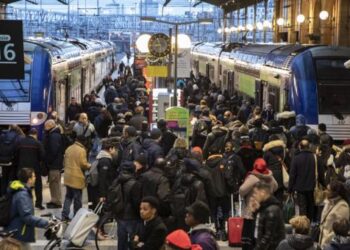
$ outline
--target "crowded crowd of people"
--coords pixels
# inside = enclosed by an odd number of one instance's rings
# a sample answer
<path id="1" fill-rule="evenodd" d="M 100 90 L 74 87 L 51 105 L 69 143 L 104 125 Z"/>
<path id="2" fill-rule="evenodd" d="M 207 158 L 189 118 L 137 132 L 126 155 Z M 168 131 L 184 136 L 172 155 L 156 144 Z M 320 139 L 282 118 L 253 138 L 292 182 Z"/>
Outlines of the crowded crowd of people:
<path id="1" fill-rule="evenodd" d="M 325 124 L 319 124 L 317 129 L 307 126 L 303 115 L 297 115 L 285 105 L 283 112 L 276 113 L 270 104 L 262 107 L 236 93 L 231 95 L 210 82 L 207 77 L 192 75 L 182 87 L 184 106 L 190 110 L 192 131 L 190 142 L 178 136 L 167 127 L 167 122 L 163 119 L 157 120 L 157 128 L 151 128 L 148 121 L 149 101 L 143 77 L 134 78 L 129 67 L 123 67 L 121 77 L 115 80 L 104 78 L 104 103 L 96 92 L 86 95 L 80 105 L 73 96 L 66 112 L 66 121 L 60 120 L 57 112 L 52 111 L 45 123 L 42 138 L 34 127 L 24 133 L 16 124 L 1 132 L 0 161 L 2 165 L 1 194 L 13 193 L 10 229 L 17 228 L 15 238 L 24 242 L 34 242 L 34 227 L 47 227 L 49 222 L 34 216 L 34 208 L 29 201 L 33 199 L 30 189 L 35 188 L 35 208 L 44 209 L 42 194 L 42 176 L 48 176 L 51 199 L 46 208 L 62 208 L 62 219 L 69 221 L 72 204 L 75 214 L 82 206 L 82 192 L 87 187 L 89 204 L 92 210 L 101 202 L 108 208 L 114 203 L 110 196 L 111 188 L 121 185 L 123 205 L 121 209 L 109 208 L 117 222 L 118 249 L 199 249 L 210 250 L 219 249 L 217 240 L 230 241 L 227 222 L 230 217 L 244 217 L 244 228 L 241 243 L 243 249 L 269 250 L 276 249 L 350 249 L 349 197 L 350 181 L 350 141 L 346 140 L 338 147 L 328 133 Z M 61 179 L 63 172 L 65 195 L 62 202 Z M 91 181 L 93 173 L 98 176 L 96 181 Z"/>

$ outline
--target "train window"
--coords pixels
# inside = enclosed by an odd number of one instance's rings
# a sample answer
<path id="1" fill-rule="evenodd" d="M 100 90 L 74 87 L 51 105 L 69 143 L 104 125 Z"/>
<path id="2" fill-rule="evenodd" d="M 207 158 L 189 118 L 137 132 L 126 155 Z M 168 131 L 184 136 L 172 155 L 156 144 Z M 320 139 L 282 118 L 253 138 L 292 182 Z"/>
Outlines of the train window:
<path id="1" fill-rule="evenodd" d="M 279 88 L 270 86 L 268 89 L 268 101 L 272 106 L 275 111 L 279 110 L 279 105 L 280 99 Z"/>
<path id="2" fill-rule="evenodd" d="M 5 103 L 18 102 L 28 102 L 30 99 L 30 95 L 31 73 L 31 65 L 29 64 L 25 64 L 25 77 L 22 81 L 21 79 L 15 80 L 0 80 L 0 87 L 1 85 L 0 94 L 0 101 Z"/>
<path id="3" fill-rule="evenodd" d="M 227 70 L 224 70 L 223 73 L 223 87 L 227 89 L 228 75 L 228 74 Z"/>
<path id="4" fill-rule="evenodd" d="M 348 60 L 346 59 L 319 59 L 315 61 L 316 65 L 317 76 L 318 80 L 322 81 L 323 80 L 332 80 L 332 82 L 327 82 L 327 84 L 337 84 L 334 80 L 341 81 L 349 81 L 350 79 L 350 70 L 346 68 L 345 69 L 344 63 Z"/>
<path id="5" fill-rule="evenodd" d="M 212 82 L 214 79 L 214 77 L 215 69 L 213 65 L 209 65 L 209 78 Z"/>
<path id="6" fill-rule="evenodd" d="M 222 65 L 220 63 L 219 68 L 219 74 L 222 75 Z"/>
<path id="7" fill-rule="evenodd" d="M 262 81 L 258 79 L 255 82 L 255 104 L 261 107 L 262 107 L 263 103 L 263 81 Z"/>
<path id="8" fill-rule="evenodd" d="M 228 75 L 228 91 L 230 95 L 233 95 L 234 91 L 234 72 L 232 71 L 233 72 L 229 72 Z"/>

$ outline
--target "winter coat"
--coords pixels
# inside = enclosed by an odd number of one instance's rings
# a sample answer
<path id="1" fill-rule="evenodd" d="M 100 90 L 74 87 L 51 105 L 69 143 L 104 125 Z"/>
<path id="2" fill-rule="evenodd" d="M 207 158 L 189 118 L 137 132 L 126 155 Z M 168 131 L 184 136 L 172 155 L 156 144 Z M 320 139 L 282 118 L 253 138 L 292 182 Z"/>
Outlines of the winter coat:
<path id="1" fill-rule="evenodd" d="M 9 225 L 6 229 L 8 231 L 17 230 L 14 235 L 14 238 L 20 241 L 25 242 L 35 242 L 35 227 L 44 228 L 48 226 L 48 221 L 45 220 L 39 217 L 34 217 L 34 210 L 31 189 L 21 182 L 17 180 L 10 183 L 9 191 L 13 196 L 11 206 L 11 221 Z"/>
<path id="2" fill-rule="evenodd" d="M 63 166 L 63 160 L 64 150 L 63 139 L 59 128 L 55 126 L 55 128 L 45 132 L 44 140 L 43 145 L 44 143 L 45 155 L 45 161 L 46 167 L 50 170 L 61 170 Z"/>
<path id="3" fill-rule="evenodd" d="M 147 152 L 148 161 L 148 165 L 151 169 L 153 167 L 155 162 L 157 158 L 164 157 L 164 153 L 163 149 L 159 144 L 158 142 L 152 139 L 145 139 L 143 143 L 143 147 Z"/>
<path id="4" fill-rule="evenodd" d="M 90 169 L 90 164 L 87 160 L 87 155 L 85 147 L 79 142 L 75 142 L 73 145 L 69 146 L 65 152 L 64 161 L 64 185 L 76 189 L 80 189 L 80 190 L 84 189 L 86 185 L 84 171 Z"/>
<path id="5" fill-rule="evenodd" d="M 241 146 L 237 153 L 239 155 L 246 170 L 246 172 L 252 171 L 255 160 L 258 158 L 258 153 L 256 149 L 251 146 Z"/>
<path id="6" fill-rule="evenodd" d="M 339 221 L 343 219 L 349 220 L 350 213 L 349 210 L 349 206 L 347 202 L 340 197 L 337 197 L 332 199 L 328 199 L 325 201 L 325 205 L 321 215 L 320 232 L 319 244 L 320 244 L 322 248 L 324 247 L 331 242 L 332 239 L 335 235 L 332 227 L 334 222 Z"/>
<path id="7" fill-rule="evenodd" d="M 314 243 L 314 242 L 310 235 L 294 234 L 292 235 L 288 235 L 287 238 L 281 241 L 276 250 L 320 250 L 320 247 Z"/>
<path id="8" fill-rule="evenodd" d="M 197 244 L 201 246 L 203 250 L 219 250 L 219 247 L 216 242 L 215 238 L 215 234 L 213 230 L 207 225 L 203 224 L 200 224 L 191 229 L 189 233 L 192 245 L 193 244 Z"/>
<path id="9" fill-rule="evenodd" d="M 95 159 L 99 161 L 98 162 L 97 169 L 98 167 L 98 179 L 99 177 L 98 185 L 99 197 L 106 197 L 109 188 L 117 177 L 117 169 L 113 166 L 113 162 L 112 157 L 109 153 L 104 150 L 101 150 Z"/>
<path id="10" fill-rule="evenodd" d="M 240 157 L 236 154 L 233 152 L 229 152 L 231 153 L 225 153 L 222 160 L 220 164 L 225 167 L 225 179 L 227 187 L 229 193 L 237 193 L 246 175 L 246 171 L 244 167 Z"/>
<path id="11" fill-rule="evenodd" d="M 137 141 L 139 140 L 139 138 L 131 137 L 133 138 L 128 138 L 122 141 L 120 145 L 120 151 L 121 161 L 124 162 L 132 162 L 139 156 L 142 147 L 141 142 Z"/>
<path id="12" fill-rule="evenodd" d="M 329 245 L 326 246 L 324 250 L 346 250 L 350 249 L 350 237 L 335 236 Z"/>
<path id="13" fill-rule="evenodd" d="M 94 122 L 94 126 L 97 134 L 99 138 L 105 138 L 108 136 L 108 132 L 109 128 L 112 123 L 112 122 L 111 118 L 104 116 L 106 115 L 100 114 L 95 118 Z"/>
<path id="14" fill-rule="evenodd" d="M 190 205 L 197 201 L 201 201 L 207 204 L 208 204 L 208 199 L 206 193 L 205 186 L 199 174 L 199 172 L 195 173 L 190 173 L 186 172 L 182 174 L 180 181 L 180 185 L 185 189 L 189 189 L 189 196 L 188 205 Z"/>
<path id="15" fill-rule="evenodd" d="M 285 145 L 283 141 L 281 140 L 276 140 L 268 143 L 264 145 L 263 151 L 265 152 L 263 157 L 267 164 L 269 169 L 272 171 L 273 176 L 276 181 L 278 185 L 278 186 L 277 190 L 284 189 L 283 180 L 283 174 L 282 170 L 283 166 L 282 163 L 284 156 Z M 288 171 L 287 168 L 286 171 Z"/>
<path id="16" fill-rule="evenodd" d="M 35 169 L 35 171 L 40 173 L 41 167 L 40 168 L 41 163 L 44 159 L 45 155 L 44 148 L 41 142 L 35 139 L 34 137 L 30 136 L 26 136 L 26 137 L 19 140 L 16 153 L 17 165 L 18 169 L 25 168 L 23 167 Z"/>
<path id="17" fill-rule="evenodd" d="M 224 152 L 224 148 L 225 144 L 226 136 L 228 133 L 228 128 L 227 128 L 223 126 L 214 126 L 211 133 L 207 136 L 205 143 L 203 147 L 203 155 L 204 159 L 207 159 L 210 155 L 215 154 L 220 154 Z M 215 146 L 212 145 L 216 144 L 215 145 Z"/>
<path id="18" fill-rule="evenodd" d="M 212 123 L 209 117 L 203 116 L 196 121 L 193 127 L 193 130 L 191 143 L 191 147 L 195 147 L 197 146 L 201 148 L 203 148 L 204 145 L 208 135 L 210 133 L 212 125 Z"/>
<path id="19" fill-rule="evenodd" d="M 109 87 L 105 90 L 104 97 L 107 105 L 113 102 L 116 97 L 118 97 L 118 93 L 114 86 L 111 86 Z"/>
<path id="20" fill-rule="evenodd" d="M 158 216 L 153 219 L 153 220 L 145 222 L 144 225 L 142 232 L 139 236 L 140 238 L 140 242 L 144 243 L 145 244 L 141 247 L 136 247 L 136 249 L 145 250 L 160 250 L 163 245 L 164 244 L 167 233 L 167 229 L 161 218 Z"/>
<path id="21" fill-rule="evenodd" d="M 162 131 L 162 137 L 159 144 L 163 149 L 164 155 L 167 155 L 169 152 L 173 147 L 175 141 L 177 137 L 175 134 L 168 130 L 164 130 L 166 131 Z"/>
<path id="22" fill-rule="evenodd" d="M 142 194 L 142 188 L 141 183 L 137 181 L 135 177 L 131 171 L 122 171 L 118 177 L 118 181 L 121 183 L 122 187 L 124 202 L 124 210 L 121 216 L 120 217 L 121 220 L 135 220 L 140 219 L 139 212 L 139 207 L 141 202 Z"/>
<path id="23" fill-rule="evenodd" d="M 271 193 L 273 193 L 277 190 L 278 186 L 278 185 L 272 174 L 272 170 L 271 172 L 270 170 L 268 174 L 263 174 L 255 172 L 250 172 L 239 189 L 239 193 L 242 198 L 243 198 L 245 203 L 245 207 L 247 207 L 250 198 L 254 187 L 258 182 L 263 181 L 267 183 L 271 186 Z M 248 212 L 246 208 L 245 208 L 243 212 L 244 215 L 248 215 Z"/>
<path id="24" fill-rule="evenodd" d="M 274 118 L 275 113 L 274 110 L 269 110 L 265 109 L 261 112 L 263 113 L 261 114 L 263 119 L 268 122 L 271 120 L 275 119 Z"/>
<path id="25" fill-rule="evenodd" d="M 294 157 L 292 161 L 289 173 L 290 177 L 288 191 L 290 192 L 297 191 L 301 192 L 308 191 L 313 191 L 315 187 L 316 182 L 315 167 L 316 163 L 315 162 L 315 157 L 313 153 L 306 150 L 304 150 L 297 153 Z M 318 180 L 323 186 L 325 186 L 324 177 L 324 170 L 323 166 L 319 160 L 317 160 Z"/>
<path id="26" fill-rule="evenodd" d="M 137 131 L 141 131 L 142 129 L 142 123 L 143 121 L 147 121 L 147 119 L 144 115 L 138 114 L 137 114 L 133 116 L 128 123 L 129 126 L 131 126 L 135 127 Z"/>
<path id="27" fill-rule="evenodd" d="M 83 111 L 82 106 L 78 104 L 73 105 L 71 104 L 70 104 L 67 109 L 67 122 L 70 121 L 76 120 L 78 114 L 82 113 Z"/>
<path id="28" fill-rule="evenodd" d="M 259 210 L 257 211 L 258 215 L 257 219 L 258 223 L 256 244 L 253 250 L 275 250 L 279 244 L 285 237 L 285 228 L 282 209 L 280 207 L 280 202 L 273 196 L 272 196 L 260 204 Z"/>

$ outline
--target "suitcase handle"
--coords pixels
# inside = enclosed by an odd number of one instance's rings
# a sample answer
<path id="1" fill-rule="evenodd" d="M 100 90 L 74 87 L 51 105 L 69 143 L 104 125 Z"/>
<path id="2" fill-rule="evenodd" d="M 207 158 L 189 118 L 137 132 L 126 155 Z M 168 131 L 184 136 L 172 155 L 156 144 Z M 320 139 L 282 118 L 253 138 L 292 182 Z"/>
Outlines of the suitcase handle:
<path id="1" fill-rule="evenodd" d="M 101 213 L 104 203 L 103 201 L 100 201 L 95 208 L 93 212 L 98 215 L 99 214 Z"/>
<path id="2" fill-rule="evenodd" d="M 231 194 L 231 211 L 232 217 L 237 216 L 237 217 L 241 217 L 243 213 L 242 212 L 242 198 L 239 194 L 238 201 L 239 199 L 239 207 L 237 213 L 233 213 L 236 212 L 234 208 L 234 205 L 233 194 Z"/>

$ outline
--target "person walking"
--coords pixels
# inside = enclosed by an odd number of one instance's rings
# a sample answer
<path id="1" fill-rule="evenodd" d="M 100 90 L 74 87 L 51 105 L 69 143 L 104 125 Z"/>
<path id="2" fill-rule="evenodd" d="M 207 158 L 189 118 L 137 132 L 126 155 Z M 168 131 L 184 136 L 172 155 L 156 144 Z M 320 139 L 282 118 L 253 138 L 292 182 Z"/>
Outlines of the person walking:
<path id="1" fill-rule="evenodd" d="M 82 206 L 82 190 L 86 187 L 84 171 L 90 169 L 90 164 L 87 160 L 87 154 L 86 149 L 84 145 L 86 142 L 86 138 L 82 135 L 77 137 L 75 143 L 66 149 L 64 159 L 64 184 L 66 187 L 66 193 L 64 202 L 64 206 L 62 212 L 62 220 L 69 220 L 70 209 L 72 202 L 74 205 L 74 216 Z"/>

